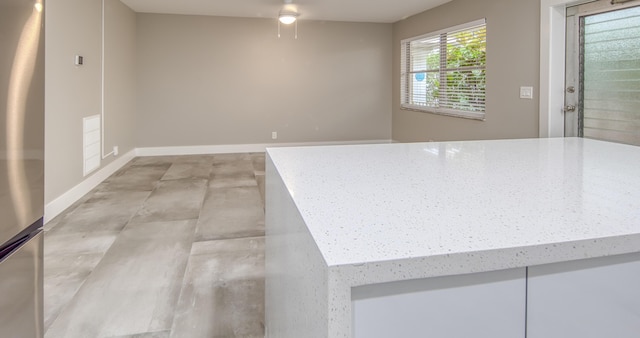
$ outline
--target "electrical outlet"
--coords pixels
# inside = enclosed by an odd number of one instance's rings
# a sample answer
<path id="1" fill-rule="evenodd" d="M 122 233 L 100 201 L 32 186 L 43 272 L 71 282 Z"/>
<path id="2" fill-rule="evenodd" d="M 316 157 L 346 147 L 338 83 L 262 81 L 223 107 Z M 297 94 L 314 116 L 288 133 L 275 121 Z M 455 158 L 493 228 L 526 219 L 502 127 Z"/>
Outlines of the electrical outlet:
<path id="1" fill-rule="evenodd" d="M 273 140 L 277 139 L 278 135 L 277 137 L 277 132 L 275 131 L 273 132 L 272 133 L 272 138 Z"/>
<path id="2" fill-rule="evenodd" d="M 527 86 L 523 86 L 521 87 L 520 88 L 520 98 L 523 99 L 533 99 L 533 87 Z"/>
<path id="3" fill-rule="evenodd" d="M 118 146 L 114 146 L 113 149 L 113 155 L 116 156 L 118 155 L 119 151 Z"/>

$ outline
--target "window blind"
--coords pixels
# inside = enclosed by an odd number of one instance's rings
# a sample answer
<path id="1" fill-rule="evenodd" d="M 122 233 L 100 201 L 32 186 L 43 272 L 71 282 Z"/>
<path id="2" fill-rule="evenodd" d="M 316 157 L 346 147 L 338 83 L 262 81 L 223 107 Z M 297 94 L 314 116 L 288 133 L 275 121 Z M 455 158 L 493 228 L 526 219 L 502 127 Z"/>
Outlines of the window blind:
<path id="1" fill-rule="evenodd" d="M 582 49 L 580 67 L 582 93 L 581 94 L 583 137 L 640 145 L 640 6 L 605 13 L 582 17 L 580 23 L 581 36 L 580 43 Z"/>
<path id="2" fill-rule="evenodd" d="M 402 41 L 401 46 L 401 104 L 402 108 L 479 119 L 484 119 L 485 107 L 486 72 L 486 24 L 484 19 L 477 21 Z"/>

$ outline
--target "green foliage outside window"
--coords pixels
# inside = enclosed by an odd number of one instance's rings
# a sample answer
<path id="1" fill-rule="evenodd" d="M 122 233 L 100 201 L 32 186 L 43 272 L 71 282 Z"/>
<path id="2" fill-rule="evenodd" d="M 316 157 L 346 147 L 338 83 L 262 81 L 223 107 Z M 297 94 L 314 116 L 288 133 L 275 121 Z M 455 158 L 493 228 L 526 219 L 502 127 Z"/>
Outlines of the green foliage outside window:
<path id="1" fill-rule="evenodd" d="M 426 55 L 426 66 L 427 72 L 425 77 L 426 95 L 426 105 L 428 106 L 470 111 L 484 111 L 484 107 L 486 83 L 485 69 L 486 63 L 486 28 L 482 27 L 475 30 L 450 33 L 446 38 L 446 65 L 445 69 L 440 69 L 441 56 L 439 48 L 433 49 Z M 445 75 L 445 82 L 441 83 L 441 75 Z"/>

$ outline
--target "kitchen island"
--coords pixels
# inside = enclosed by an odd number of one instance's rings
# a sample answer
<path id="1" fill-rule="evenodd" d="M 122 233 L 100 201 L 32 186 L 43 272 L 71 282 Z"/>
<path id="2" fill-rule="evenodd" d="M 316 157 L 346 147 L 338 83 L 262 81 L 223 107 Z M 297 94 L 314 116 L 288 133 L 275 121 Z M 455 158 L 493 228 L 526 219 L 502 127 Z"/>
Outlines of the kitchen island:
<path id="1" fill-rule="evenodd" d="M 640 147 L 576 138 L 538 139 L 285 148 L 267 149 L 266 187 L 266 337 L 327 337 L 422 336 L 428 331 L 435 337 L 456 337 L 471 334 L 479 337 L 530 337 L 554 337 L 546 329 L 561 335 L 563 331 L 576 333 L 574 321 L 588 323 L 584 337 L 617 328 L 619 338 L 640 331 L 640 241 Z M 588 317 L 609 313 L 616 318 L 599 322 Z M 572 307 L 575 318 L 565 318 L 565 306 Z M 406 313 L 424 313 L 413 318 Z"/>

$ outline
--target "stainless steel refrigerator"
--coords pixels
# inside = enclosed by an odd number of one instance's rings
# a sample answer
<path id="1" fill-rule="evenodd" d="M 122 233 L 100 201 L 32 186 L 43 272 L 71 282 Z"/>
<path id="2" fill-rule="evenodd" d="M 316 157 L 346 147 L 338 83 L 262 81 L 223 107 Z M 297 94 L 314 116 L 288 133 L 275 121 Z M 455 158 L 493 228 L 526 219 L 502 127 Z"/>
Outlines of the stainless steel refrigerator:
<path id="1" fill-rule="evenodd" d="M 0 337 L 7 338 L 43 337 L 43 236 L 42 232 L 44 179 L 44 5 L 42 0 L 0 0 Z"/>

